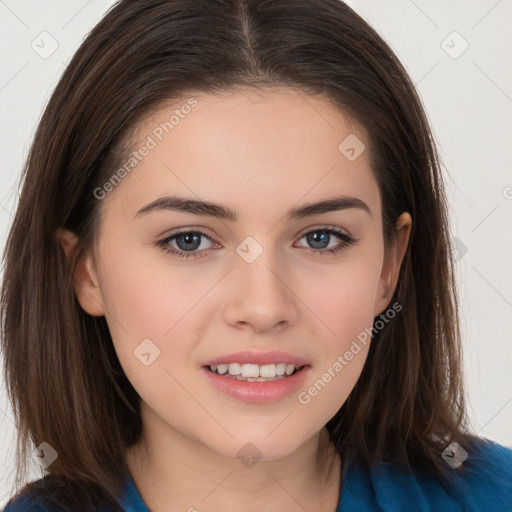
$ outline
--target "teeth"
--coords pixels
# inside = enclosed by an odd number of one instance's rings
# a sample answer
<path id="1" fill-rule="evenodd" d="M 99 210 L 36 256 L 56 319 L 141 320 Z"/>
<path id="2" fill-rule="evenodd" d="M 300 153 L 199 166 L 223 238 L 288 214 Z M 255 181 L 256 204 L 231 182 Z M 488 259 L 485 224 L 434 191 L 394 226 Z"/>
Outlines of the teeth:
<path id="1" fill-rule="evenodd" d="M 276 366 L 275 364 L 269 364 L 271 365 L 266 365 L 259 367 L 257 367 L 259 371 L 259 377 L 277 377 Z M 295 369 L 295 366 L 292 367 Z"/>
<path id="2" fill-rule="evenodd" d="M 210 368 L 212 372 L 222 375 L 238 376 L 239 379 L 256 378 L 260 377 L 265 378 L 273 378 L 286 375 L 291 375 L 295 370 L 301 368 L 292 364 L 281 363 L 275 364 L 270 364 L 261 366 L 253 364 L 247 364 L 231 363 L 229 364 L 210 365 Z"/>
<path id="3" fill-rule="evenodd" d="M 228 365 L 224 364 L 219 364 L 217 367 L 217 373 L 219 373 L 221 375 L 226 373 L 228 369 Z"/>
<path id="4" fill-rule="evenodd" d="M 285 374 L 286 368 L 286 363 L 280 363 L 276 365 L 276 372 L 278 376 L 281 376 Z"/>
<path id="5" fill-rule="evenodd" d="M 286 374 L 289 375 L 295 370 L 295 366 L 293 365 L 287 365 L 285 369 Z"/>
<path id="6" fill-rule="evenodd" d="M 241 373 L 242 377 L 249 378 L 247 377 L 252 377 L 256 378 L 259 377 L 260 367 L 257 365 L 249 364 L 245 364 L 241 366 Z"/>
<path id="7" fill-rule="evenodd" d="M 233 363 L 228 365 L 228 371 L 230 375 L 234 375 L 234 376 L 242 374 L 241 373 L 241 365 L 237 363 Z"/>

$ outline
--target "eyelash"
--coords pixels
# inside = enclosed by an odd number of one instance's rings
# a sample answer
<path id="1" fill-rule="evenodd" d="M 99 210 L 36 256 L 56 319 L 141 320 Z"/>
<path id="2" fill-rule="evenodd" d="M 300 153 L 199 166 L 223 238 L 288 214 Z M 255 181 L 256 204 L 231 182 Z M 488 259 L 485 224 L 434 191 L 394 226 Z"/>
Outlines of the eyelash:
<path id="1" fill-rule="evenodd" d="M 318 232 L 323 232 L 334 235 L 341 239 L 342 243 L 335 248 L 323 249 L 302 248 L 309 254 L 315 255 L 324 255 L 327 253 L 335 254 L 353 244 L 356 240 L 343 231 L 327 227 L 320 227 L 307 232 L 300 237 L 301 239 L 311 233 Z M 201 251 L 179 251 L 175 249 L 169 248 L 168 243 L 177 237 L 184 234 L 197 234 L 202 236 L 215 243 L 216 243 L 209 235 L 199 230 L 192 230 L 188 231 L 179 231 L 157 242 L 157 246 L 162 248 L 166 252 L 178 257 L 187 259 L 190 257 L 195 258 L 200 257 Z M 202 251 L 203 253 L 208 252 L 208 249 Z"/>

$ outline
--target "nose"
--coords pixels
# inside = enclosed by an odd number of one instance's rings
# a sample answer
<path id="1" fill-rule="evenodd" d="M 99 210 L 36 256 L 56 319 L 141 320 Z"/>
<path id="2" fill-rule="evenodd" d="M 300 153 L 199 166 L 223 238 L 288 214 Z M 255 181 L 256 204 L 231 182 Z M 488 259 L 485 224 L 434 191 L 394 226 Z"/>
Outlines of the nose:
<path id="1" fill-rule="evenodd" d="M 234 267 L 229 276 L 229 289 L 227 294 L 228 300 L 225 306 L 224 314 L 226 322 L 230 325 L 239 329 L 251 329 L 257 333 L 279 330 L 296 323 L 299 315 L 298 302 L 299 300 L 293 290 L 293 285 L 290 281 L 289 275 L 283 269 L 283 265 L 278 264 L 277 260 L 269 250 L 265 249 L 257 259 L 250 263 L 237 256 L 235 260 Z"/>

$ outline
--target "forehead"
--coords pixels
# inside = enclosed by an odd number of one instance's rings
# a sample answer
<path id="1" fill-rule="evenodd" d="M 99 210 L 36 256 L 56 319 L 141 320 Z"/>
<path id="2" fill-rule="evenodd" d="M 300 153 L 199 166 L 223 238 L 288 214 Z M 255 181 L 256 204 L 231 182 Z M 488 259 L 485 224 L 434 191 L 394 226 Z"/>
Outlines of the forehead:
<path id="1" fill-rule="evenodd" d="M 133 213 L 146 202 L 167 194 L 179 193 L 233 205 L 238 211 L 256 212 L 282 203 L 289 207 L 303 199 L 306 203 L 336 193 L 358 196 L 368 202 L 379 201 L 377 186 L 369 165 L 368 141 L 364 130 L 338 110 L 328 99 L 289 88 L 275 88 L 264 90 L 249 89 L 219 94 L 197 93 L 162 105 L 143 120 L 132 133 L 128 158 L 138 151 L 137 163 L 109 195 L 108 201 L 117 203 L 126 214 Z M 347 157 L 347 145 L 356 148 L 356 159 Z"/>

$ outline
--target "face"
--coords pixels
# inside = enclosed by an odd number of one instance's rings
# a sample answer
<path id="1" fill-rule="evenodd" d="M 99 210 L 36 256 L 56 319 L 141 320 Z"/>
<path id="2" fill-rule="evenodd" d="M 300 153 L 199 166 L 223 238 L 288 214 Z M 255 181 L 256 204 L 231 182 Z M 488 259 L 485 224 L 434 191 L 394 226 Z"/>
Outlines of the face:
<path id="1" fill-rule="evenodd" d="M 376 317 L 389 306 L 408 235 L 407 221 L 403 221 L 395 244 L 384 250 L 380 192 L 369 165 L 368 142 L 363 132 L 355 129 L 327 100 L 288 89 L 270 89 L 263 92 L 245 91 L 217 96 L 204 94 L 164 107 L 140 124 L 133 138 L 133 151 L 138 151 L 137 164 L 101 198 L 101 225 L 95 252 L 87 255 L 76 274 L 77 292 L 82 307 L 91 315 L 105 315 L 122 368 L 142 399 L 144 425 L 180 435 L 203 448 L 234 459 L 245 444 L 251 442 L 266 461 L 284 457 L 321 430 L 348 398 L 364 366 L 370 342 L 361 343 Z M 298 358 L 307 365 L 297 374 L 271 383 L 243 382 L 227 377 L 215 377 L 204 365 L 225 356 L 249 351 L 256 357 L 273 350 L 285 353 L 273 358 L 275 364 Z M 169 196 L 220 205 L 233 215 L 219 216 L 220 208 L 182 210 L 176 202 L 147 206 Z M 336 206 L 303 210 L 305 206 L 339 198 Z M 213 384 L 221 379 L 239 384 L 223 391 Z M 349 135 L 357 157 L 342 143 Z M 176 109 L 180 112 L 170 129 L 169 119 Z M 282 383 L 295 378 L 293 385 Z"/>

